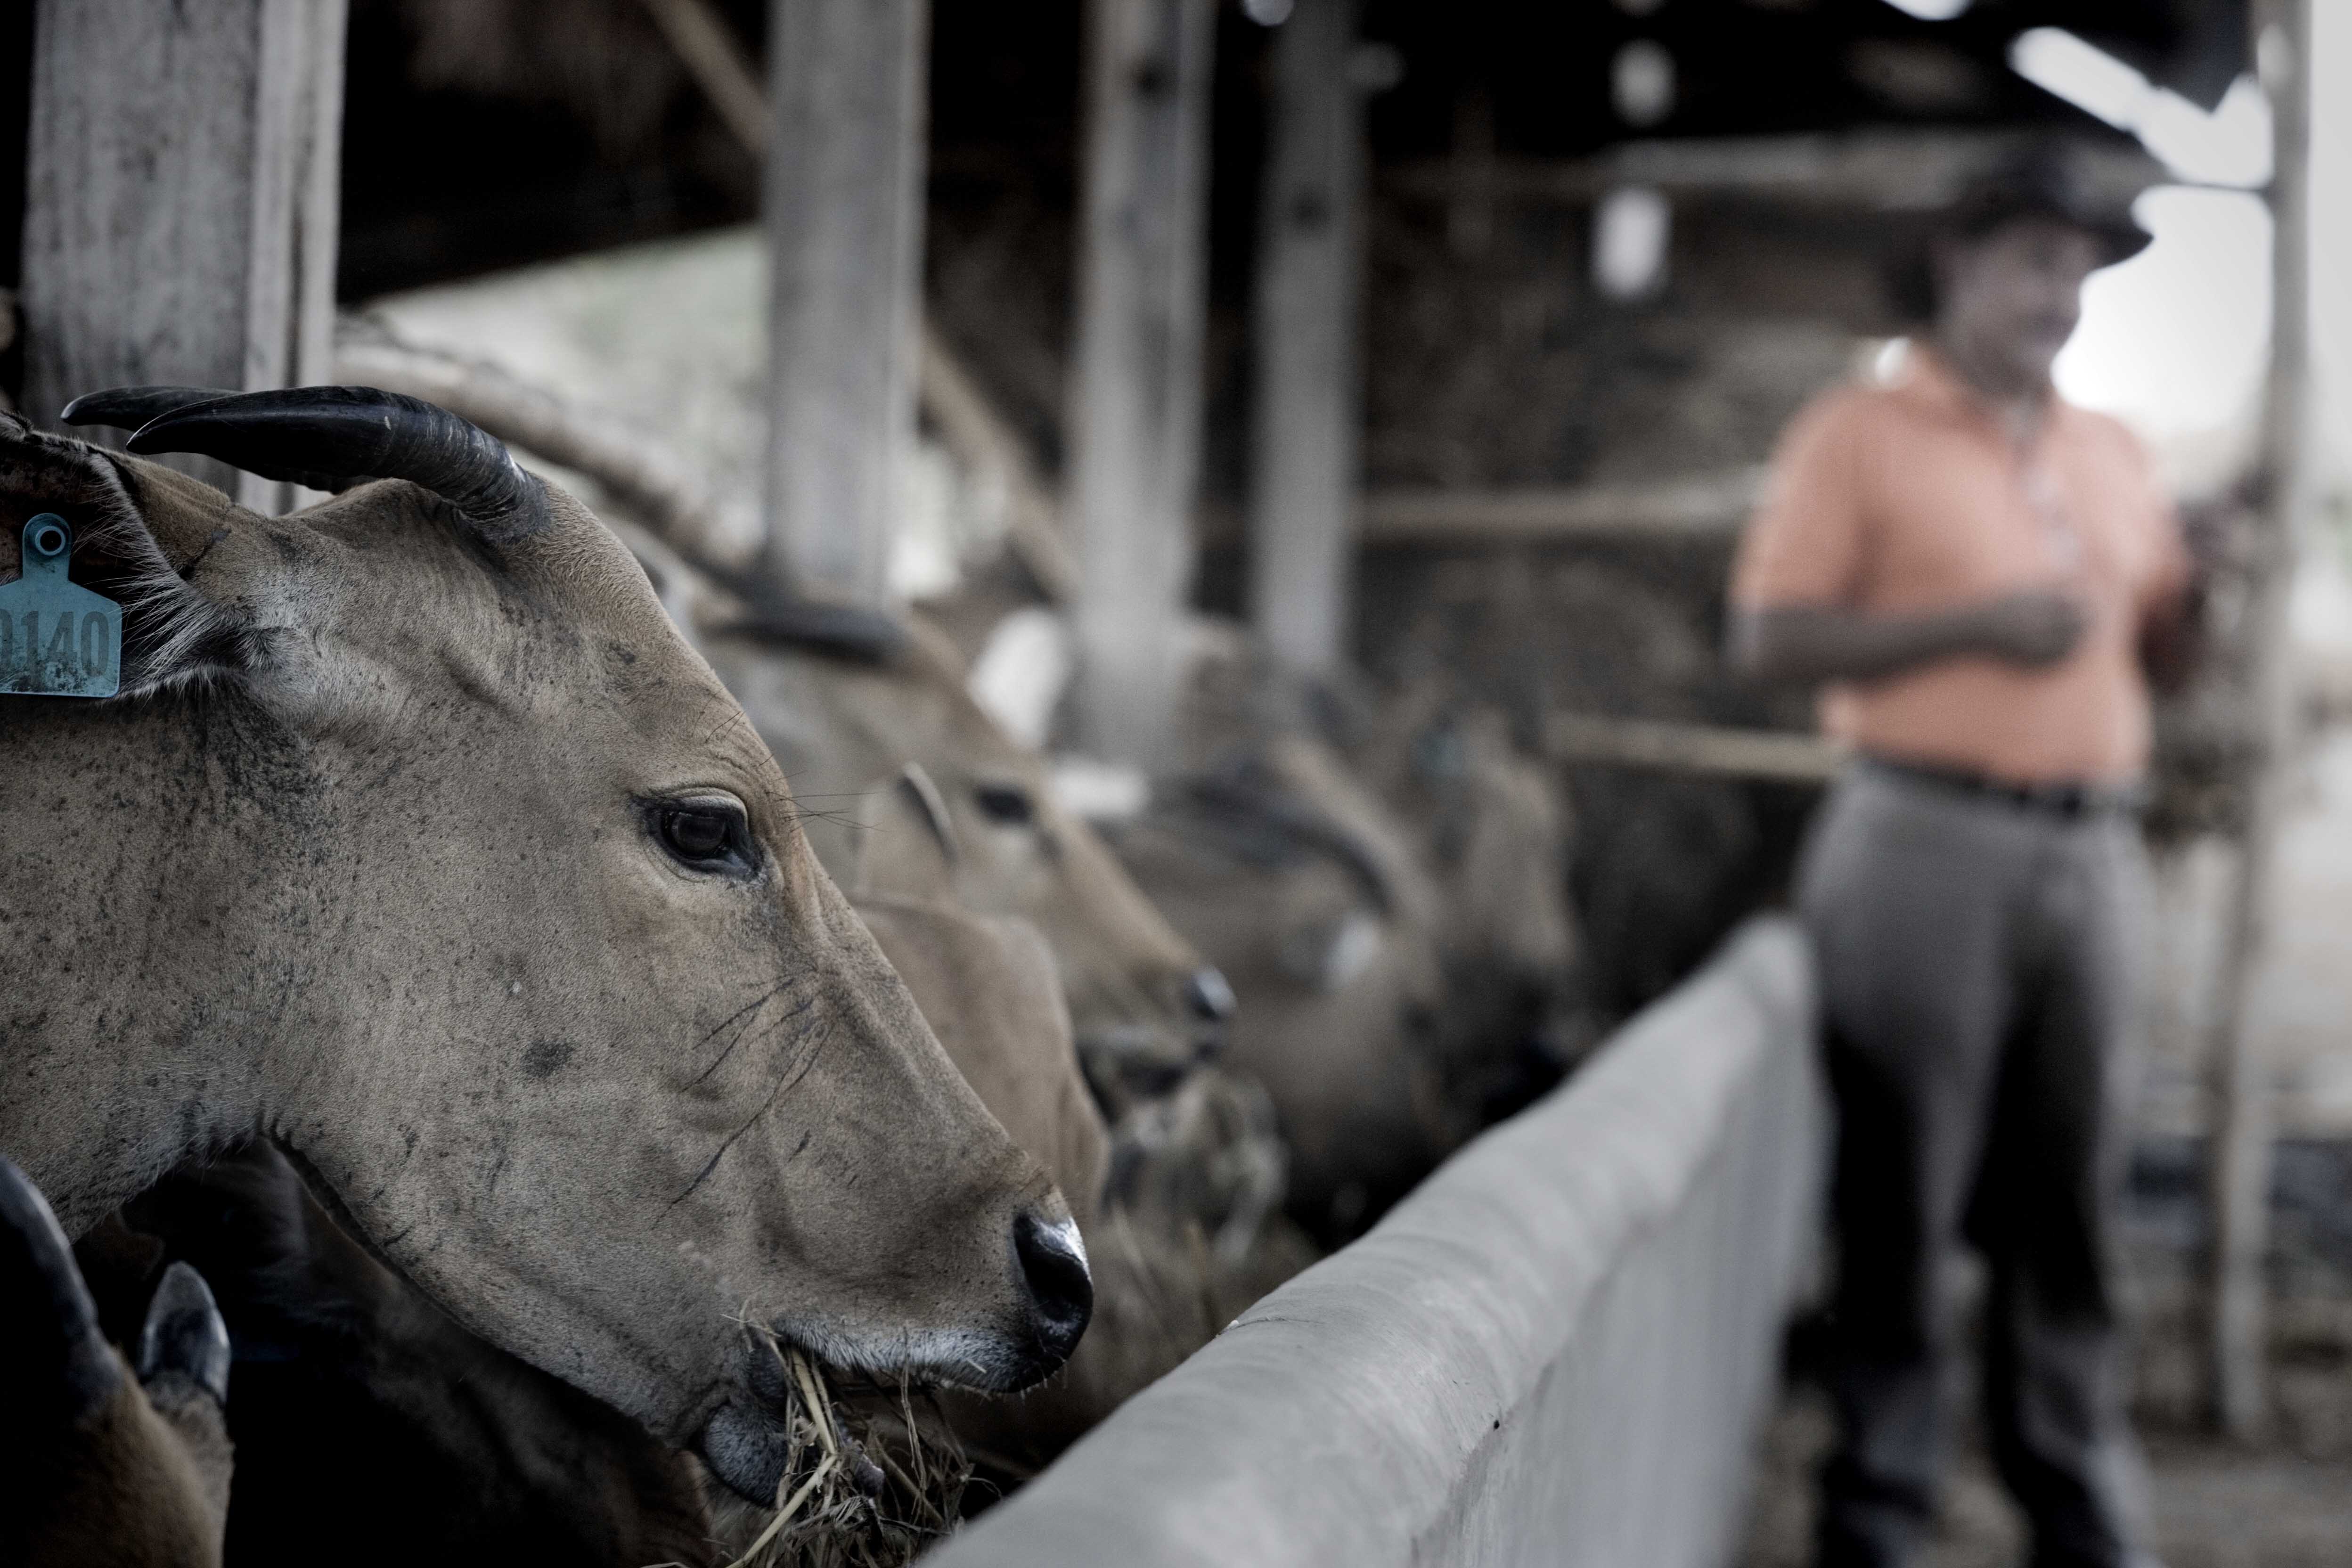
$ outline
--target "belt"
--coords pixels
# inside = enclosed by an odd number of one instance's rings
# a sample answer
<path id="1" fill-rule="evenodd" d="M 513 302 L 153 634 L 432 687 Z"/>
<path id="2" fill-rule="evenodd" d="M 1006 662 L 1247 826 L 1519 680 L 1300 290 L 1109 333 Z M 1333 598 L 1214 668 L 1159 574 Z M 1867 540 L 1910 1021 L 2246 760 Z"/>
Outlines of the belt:
<path id="1" fill-rule="evenodd" d="M 2020 810 L 2069 821 L 2138 813 L 2147 803 L 2144 787 L 2069 781 L 2026 784 L 1995 778 L 1971 771 L 1866 755 L 1859 759 L 1860 766 L 1892 777 Z"/>

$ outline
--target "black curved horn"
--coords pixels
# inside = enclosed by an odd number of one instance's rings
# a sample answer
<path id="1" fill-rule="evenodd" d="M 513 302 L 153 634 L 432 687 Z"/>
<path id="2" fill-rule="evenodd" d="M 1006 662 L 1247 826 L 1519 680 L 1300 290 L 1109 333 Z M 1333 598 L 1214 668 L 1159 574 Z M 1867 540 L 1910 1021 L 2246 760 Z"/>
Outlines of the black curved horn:
<path id="1" fill-rule="evenodd" d="M 491 543 L 508 543 L 541 531 L 550 523 L 545 492 L 537 479 L 520 468 L 502 444 L 466 420 L 418 399 L 364 386 L 312 386 L 212 396 L 159 414 L 137 429 L 127 444 L 133 453 L 189 452 L 210 456 L 262 476 L 326 489 L 365 479 L 394 478 L 410 480 L 448 500 Z M 121 395 L 129 407 L 133 394 L 96 394 L 95 404 Z"/>
<path id="2" fill-rule="evenodd" d="M 86 395 L 68 404 L 59 416 L 64 422 L 79 426 L 103 426 L 134 431 L 162 416 L 240 395 L 226 389 L 168 385 L 121 387 Z M 252 471 L 268 479 L 289 481 L 319 490 L 340 491 L 356 481 L 351 477 L 276 463 L 254 467 Z"/>
<path id="3" fill-rule="evenodd" d="M 173 385 L 142 385 L 114 388 L 85 395 L 68 404 L 59 416 L 65 423 L 79 426 L 100 426 L 133 431 L 163 415 L 197 404 L 234 395 L 228 389 Z"/>

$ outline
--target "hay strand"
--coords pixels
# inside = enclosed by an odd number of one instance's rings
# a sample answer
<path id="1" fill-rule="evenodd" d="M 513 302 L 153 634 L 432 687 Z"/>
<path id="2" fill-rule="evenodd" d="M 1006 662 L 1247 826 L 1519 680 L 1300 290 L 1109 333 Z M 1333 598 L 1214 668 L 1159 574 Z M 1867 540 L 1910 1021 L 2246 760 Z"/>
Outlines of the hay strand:
<path id="1" fill-rule="evenodd" d="M 827 1456 L 788 1501 L 784 1502 L 750 1548 L 727 1568 L 749 1568 L 752 1562 L 785 1528 L 808 1499 L 837 1466 L 835 1457 Z"/>
<path id="2" fill-rule="evenodd" d="M 893 1388 L 828 1371 L 815 1359 L 754 1326 L 751 1330 L 779 1359 L 791 1392 L 784 1413 L 787 1459 L 777 1487 L 779 1505 L 772 1516 L 741 1504 L 728 1533 L 735 1542 L 752 1536 L 726 1568 L 902 1568 L 953 1528 L 973 1466 L 926 1389 L 919 1413 L 914 1385 L 902 1377 Z"/>

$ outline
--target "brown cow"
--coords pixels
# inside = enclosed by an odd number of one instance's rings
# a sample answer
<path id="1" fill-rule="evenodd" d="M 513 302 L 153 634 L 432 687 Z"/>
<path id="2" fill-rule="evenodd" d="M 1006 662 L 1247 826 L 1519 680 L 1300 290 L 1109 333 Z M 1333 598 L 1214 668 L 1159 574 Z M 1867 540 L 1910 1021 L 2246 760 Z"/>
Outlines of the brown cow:
<path id="1" fill-rule="evenodd" d="M 184 1263 L 165 1270 L 149 1298 L 138 1332 L 136 1369 L 102 1335 L 96 1306 L 56 1221 L 37 1190 L 13 1163 L 0 1158 L 0 1340 L 9 1350 L 0 1367 L 0 1562 L 32 1568 L 218 1568 L 232 1461 L 223 1415 L 230 1361 L 226 1332 L 203 1278 Z"/>
<path id="2" fill-rule="evenodd" d="M 1189 773 L 1163 785 L 1150 814 L 1110 831 L 1122 858 L 1172 921 L 1229 974 L 1241 1003 L 1229 1057 L 1271 1091 L 1292 1151 L 1292 1212 L 1328 1243 L 1347 1239 L 1469 1136 L 1556 1081 L 1561 1064 L 1554 1017 L 1573 977 L 1574 928 L 1566 905 L 1564 822 L 1548 778 L 1515 752 L 1494 716 L 1453 703 L 1435 682 L 1386 704 L 1278 676 L 1242 636 L 1203 627 L 1182 718 Z"/>
<path id="3" fill-rule="evenodd" d="M 1037 924 L 1055 953 L 1081 1048 L 1090 1061 L 1111 1065 L 1129 1057 L 1181 1069 L 1214 1045 L 1226 1005 L 1224 985 L 1144 899 L 1091 829 L 1060 805 L 1041 758 L 1013 742 L 967 693 L 958 656 L 923 621 L 910 617 L 899 643 L 871 658 L 846 656 L 842 642 L 788 629 L 704 633 L 700 645 L 801 794 L 823 817 L 809 824 L 810 843 L 837 878 L 880 892 L 931 892 L 930 867 L 910 875 L 902 859 L 929 855 L 928 835 L 869 833 L 860 799 L 872 786 L 898 779 L 909 762 L 921 767 L 933 793 L 927 804 L 938 832 L 955 847 L 943 873 L 953 900 L 977 913 L 1017 915 Z"/>
<path id="4" fill-rule="evenodd" d="M 472 1330 L 679 1444 L 696 1443 L 745 1496 L 770 1497 L 784 1460 L 749 1321 L 838 1366 L 1014 1389 L 1057 1367 L 1085 1325 L 1091 1289 L 1066 1205 L 965 1085 L 802 836 L 801 811 L 737 703 L 673 629 L 629 554 L 575 501 L 522 473 L 496 442 L 436 407 L 361 388 L 225 395 L 163 387 L 86 399 L 76 416 L 136 429 L 135 450 L 194 450 L 313 485 L 388 475 L 289 519 L 262 518 L 171 470 L 0 420 L 0 551 L 36 513 L 64 519 L 76 580 L 123 605 L 120 698 L 0 697 L 0 933 L 21 956 L 0 1036 L 0 1142 L 50 1194 L 73 1233 L 192 1156 L 259 1132 L 297 1152 L 357 1237 Z"/>
<path id="5" fill-rule="evenodd" d="M 320 1539 L 337 1539 L 337 1561 L 359 1566 L 541 1561 L 702 1564 L 727 1555 L 713 1536 L 745 1515 L 707 1484 L 700 1466 L 614 1411 L 475 1336 L 344 1235 L 279 1151 L 261 1142 L 163 1183 L 127 1210 L 129 1224 L 218 1279 L 239 1352 L 234 1427 L 242 1461 L 228 1536 L 232 1564 L 312 1562 Z M 952 1405 L 958 1429 L 1006 1476 L 1024 1473 L 1214 1331 L 1197 1288 L 1137 1259 L 1132 1234 L 1100 1223 L 1092 1203 L 1108 1163 L 1104 1128 L 1079 1074 L 1052 960 L 1036 933 L 1018 921 L 982 919 L 935 902 L 862 899 L 856 906 L 982 1099 L 1076 1202 L 1082 1223 L 1108 1244 L 1097 1275 L 1103 1335 L 1091 1329 L 1064 1374 L 1016 1403 L 965 1398 Z M 383 1510 L 362 1531 L 348 1530 L 352 1474 L 383 1496 L 432 1499 L 432 1507 Z M 135 1300 L 161 1259 L 117 1284 Z"/>
<path id="6" fill-rule="evenodd" d="M 1426 1173 L 1447 1149 L 1437 1030 L 1444 974 L 1415 894 L 1427 895 L 1426 880 L 1391 881 L 1384 872 L 1394 841 L 1368 847 L 1301 789 L 1328 782 L 1331 772 L 1318 750 L 1298 741 L 1161 793 L 1150 812 L 1110 828 L 1121 859 L 1171 921 L 1221 965 L 1239 998 L 1226 1057 L 1263 1086 L 1279 1112 L 1288 1152 L 1289 1212 L 1326 1242 L 1347 1239 Z"/>
<path id="7" fill-rule="evenodd" d="M 1220 1292 L 1271 1284 L 1296 1268 L 1306 1251 L 1295 1234 L 1257 1240 L 1265 1217 L 1281 1204 L 1285 1162 L 1263 1089 L 1203 1064 L 1221 1042 L 1232 991 L 1140 893 L 1093 829 L 1060 805 L 1041 757 L 1014 742 L 970 695 L 956 648 L 922 616 L 902 621 L 803 603 L 768 600 L 749 610 L 656 539 L 623 528 L 665 603 L 711 658 L 814 809 L 810 841 L 839 879 L 867 893 L 944 899 L 982 914 L 1017 915 L 1036 923 L 1053 951 L 1087 1076 L 1114 1123 L 1114 1185 L 1134 1217 L 1157 1229 L 1196 1224 L 1213 1237 L 1219 1268 L 1238 1271 Z"/>

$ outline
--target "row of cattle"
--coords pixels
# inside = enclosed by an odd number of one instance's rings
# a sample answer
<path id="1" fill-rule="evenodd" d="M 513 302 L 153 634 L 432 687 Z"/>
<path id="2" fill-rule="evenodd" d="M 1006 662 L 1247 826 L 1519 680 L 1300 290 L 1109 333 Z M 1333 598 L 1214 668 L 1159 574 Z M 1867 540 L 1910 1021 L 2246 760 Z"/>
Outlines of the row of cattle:
<path id="1" fill-rule="evenodd" d="M 208 1281 L 236 1346 L 230 1559 L 458 1560 L 716 1561 L 743 1547 L 824 1462 L 856 1473 L 873 1516 L 926 1508 L 890 1458 L 796 1441 L 827 1400 L 783 1373 L 796 1353 L 902 1402 L 903 1427 L 951 1426 L 986 1479 L 1014 1483 L 1202 1342 L 1245 1302 L 1361 1226 L 1478 1125 L 1555 1072 L 1542 1029 L 1570 956 L 1550 791 L 1491 725 L 1423 692 L 1364 723 L 1302 728 L 1296 700 L 1237 649 L 1202 663 L 1180 780 L 1105 834 L 1064 809 L 1040 757 L 1010 741 L 965 689 L 966 652 L 936 627 L 778 601 L 625 520 L 610 529 L 462 420 L 393 394 L 321 389 L 233 396 L 163 387 L 83 400 L 75 417 L 133 430 L 133 451 L 194 451 L 343 494 L 292 519 L 262 519 L 165 468 L 12 425 L 0 431 L 0 491 L 14 520 L 53 511 L 75 528 L 75 578 L 124 605 L 123 697 L 0 708 L 11 798 L 2 927 L 22 959 L 8 1004 L 0 1144 L 56 1201 L 106 1335 L 124 1343 L 189 1264 Z M 948 1390 L 918 1414 L 906 1383 Z"/>

